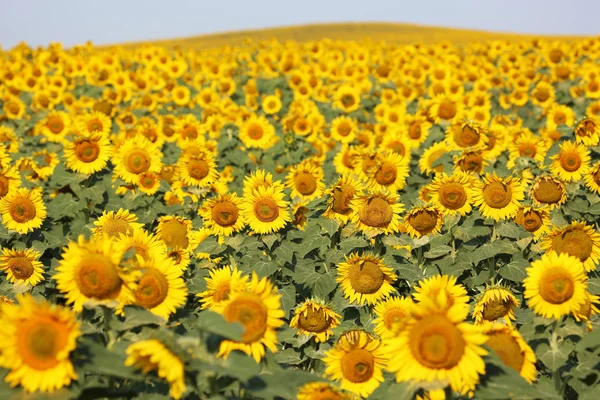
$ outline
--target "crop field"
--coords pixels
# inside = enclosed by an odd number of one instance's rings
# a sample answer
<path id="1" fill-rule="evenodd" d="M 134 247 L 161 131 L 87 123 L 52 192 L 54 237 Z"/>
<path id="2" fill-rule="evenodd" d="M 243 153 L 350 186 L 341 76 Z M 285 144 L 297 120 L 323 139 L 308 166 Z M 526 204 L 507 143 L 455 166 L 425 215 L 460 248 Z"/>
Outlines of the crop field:
<path id="1" fill-rule="evenodd" d="M 59 43 L 35 50 L 23 44 L 0 53 L 0 399 L 296 399 L 300 400 L 399 399 L 564 399 L 597 400 L 600 389 L 600 87 L 600 39 L 485 39 L 475 42 L 403 43 L 320 39 L 303 41 L 254 40 L 204 50 L 155 44 L 102 48 L 88 44 L 65 50 Z"/>

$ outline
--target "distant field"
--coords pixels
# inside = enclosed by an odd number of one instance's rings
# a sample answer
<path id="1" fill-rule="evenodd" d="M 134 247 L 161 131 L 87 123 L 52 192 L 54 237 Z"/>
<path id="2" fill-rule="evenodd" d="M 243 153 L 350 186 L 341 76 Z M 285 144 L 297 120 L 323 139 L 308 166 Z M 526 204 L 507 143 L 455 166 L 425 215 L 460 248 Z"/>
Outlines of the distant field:
<path id="1" fill-rule="evenodd" d="M 169 46 L 192 49 L 201 49 L 240 45 L 247 38 L 257 41 L 275 38 L 281 41 L 292 40 L 302 42 L 326 38 L 346 40 L 361 40 L 367 38 L 377 41 L 382 40 L 397 43 L 408 43 L 413 42 L 434 43 L 446 40 L 459 44 L 465 43 L 476 40 L 521 39 L 530 39 L 538 36 L 490 32 L 473 30 L 423 26 L 407 24 L 383 23 L 342 23 L 340 24 L 317 24 L 254 30 L 237 31 L 184 38 L 155 41 L 151 43 Z M 547 39 L 568 40 L 574 40 L 580 38 L 572 36 L 543 36 Z M 126 43 L 126 47 L 136 46 L 144 42 Z"/>

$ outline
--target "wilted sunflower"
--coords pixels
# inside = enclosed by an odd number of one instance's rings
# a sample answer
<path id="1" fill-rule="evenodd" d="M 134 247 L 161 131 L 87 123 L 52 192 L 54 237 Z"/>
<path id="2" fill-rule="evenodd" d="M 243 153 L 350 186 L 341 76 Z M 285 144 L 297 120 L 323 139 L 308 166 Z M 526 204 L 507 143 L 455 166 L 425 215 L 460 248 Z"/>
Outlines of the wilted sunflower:
<path id="1" fill-rule="evenodd" d="M 483 177 L 483 182 L 476 182 L 473 195 L 474 205 L 478 206 L 483 216 L 487 218 L 492 218 L 497 221 L 514 217 L 517 213 L 520 205 L 519 202 L 523 200 L 524 196 L 524 188 L 521 182 L 517 179 L 513 177 L 501 178 L 494 173 L 493 175 L 487 175 Z"/>
<path id="2" fill-rule="evenodd" d="M 352 400 L 353 396 L 344 393 L 330 383 L 322 382 L 311 382 L 303 385 L 299 390 L 297 394 L 297 400 Z"/>
<path id="3" fill-rule="evenodd" d="M 514 312 L 514 308 L 519 306 L 519 302 L 515 296 L 506 288 L 501 286 L 488 286 L 485 290 L 476 300 L 473 315 L 476 324 L 498 321 L 501 317 L 506 324 L 510 326 L 515 318 Z"/>
<path id="4" fill-rule="evenodd" d="M 468 305 L 469 297 L 466 290 L 462 284 L 458 284 L 456 276 L 448 275 L 438 275 L 421 280 L 414 289 L 413 297 L 417 303 L 428 299 L 436 303 L 440 307 L 444 306 L 449 307 L 459 305 L 464 308 L 469 309 Z"/>
<path id="5" fill-rule="evenodd" d="M 117 175 L 127 183 L 132 184 L 137 182 L 139 175 L 147 172 L 156 173 L 160 173 L 162 166 L 161 158 L 162 154 L 159 148 L 143 136 L 139 135 L 125 141 L 116 151 L 112 161 L 115 166 L 114 171 Z"/>
<path id="6" fill-rule="evenodd" d="M 281 295 L 277 294 L 277 289 L 267 277 L 260 279 L 254 272 L 246 289 L 241 290 L 233 287 L 228 299 L 222 301 L 214 306 L 213 310 L 221 314 L 229 322 L 236 322 L 242 324 L 245 329 L 240 342 L 232 340 L 225 340 L 221 342 L 218 356 L 225 358 L 234 350 L 239 350 L 253 357 L 257 363 L 265 356 L 265 346 L 272 352 L 277 352 L 277 336 L 276 329 L 284 325 L 285 312 L 281 308 Z"/>
<path id="7" fill-rule="evenodd" d="M 394 193 L 399 190 L 403 189 L 406 184 L 406 179 L 409 174 L 409 169 L 408 165 L 410 161 L 410 157 L 403 157 L 393 152 L 389 151 L 376 157 L 376 163 L 368 171 L 366 175 L 368 188 L 373 191 L 388 191 Z"/>
<path id="8" fill-rule="evenodd" d="M 451 151 L 450 147 L 444 142 L 439 142 L 432 145 L 424 150 L 419 160 L 419 167 L 422 173 L 427 175 L 431 174 L 435 172 L 439 173 L 444 171 L 444 165 L 439 163 L 438 164 L 438 160 L 445 154 Z"/>
<path id="9" fill-rule="evenodd" d="M 211 309 L 215 306 L 226 300 L 228 300 L 231 292 L 242 292 L 246 290 L 248 283 L 248 277 L 242 275 L 242 272 L 235 267 L 224 266 L 223 268 L 213 269 L 209 271 L 209 277 L 204 278 L 207 285 L 207 290 L 197 294 L 197 296 L 202 304 L 201 309 Z"/>
<path id="10" fill-rule="evenodd" d="M 76 342 L 80 334 L 80 323 L 76 321 L 76 317 L 70 310 L 49 303 L 44 300 L 37 301 L 29 295 L 18 296 L 18 304 L 2 304 L 0 315 L 0 355 L 0 366 L 11 370 L 4 380 L 12 386 L 20 385 L 28 392 L 53 392 L 67 386 L 78 377 L 69 358 L 70 353 L 76 349 Z"/>
<path id="11" fill-rule="evenodd" d="M 537 371 L 535 364 L 537 360 L 535 354 L 531 348 L 522 337 L 516 328 L 498 323 L 486 323 L 484 326 L 484 332 L 488 337 L 486 344 L 498 355 L 505 365 L 515 370 L 525 379 L 531 384 L 535 379 Z"/>
<path id="12" fill-rule="evenodd" d="M 11 194 L 21 186 L 22 182 L 21 176 L 17 170 L 13 167 L 6 166 L 0 169 L 0 200 L 7 196 Z"/>
<path id="13" fill-rule="evenodd" d="M 42 263 L 38 261 L 41 254 L 33 249 L 16 250 L 12 249 L 4 248 L 0 257 L 0 270 L 6 272 L 8 281 L 12 283 L 35 286 L 44 279 L 43 275 L 44 271 Z"/>
<path id="14" fill-rule="evenodd" d="M 548 175 L 545 175 L 537 177 L 529 193 L 530 196 L 535 206 L 549 205 L 549 212 L 565 203 L 567 199 L 566 192 L 566 188 L 563 182 L 560 180 Z"/>
<path id="15" fill-rule="evenodd" d="M 600 305 L 600 297 L 592 294 L 586 291 L 586 299 L 579 309 L 573 313 L 576 320 L 586 322 L 586 326 L 588 331 L 592 331 L 592 323 L 590 320 L 591 317 L 600 313 L 600 309 L 595 305 Z"/>
<path id="16" fill-rule="evenodd" d="M 164 344 L 158 340 L 152 339 L 139 341 L 128 346 L 126 350 L 127 358 L 125 361 L 125 366 L 132 366 L 146 374 L 151 371 L 155 371 L 159 377 L 166 379 L 170 387 L 169 395 L 176 399 L 180 399 L 185 391 L 185 374 L 183 361 Z"/>
<path id="17" fill-rule="evenodd" d="M 272 147 L 278 140 L 274 126 L 263 116 L 253 115 L 241 125 L 239 129 L 239 138 L 246 147 L 266 150 Z"/>
<path id="18" fill-rule="evenodd" d="M 383 370 L 387 366 L 388 358 L 380 341 L 364 331 L 354 330 L 343 334 L 338 341 L 325 355 L 322 361 L 326 364 L 325 374 L 337 381 L 341 381 L 341 388 L 366 398 L 384 381 Z"/>
<path id="19" fill-rule="evenodd" d="M 342 224 L 346 224 L 350 220 L 352 212 L 351 201 L 356 197 L 363 195 L 363 188 L 361 182 L 349 175 L 346 174 L 339 177 L 333 185 L 324 192 L 327 197 L 327 208 L 323 214 L 325 218 L 336 220 Z"/>
<path id="20" fill-rule="evenodd" d="M 386 192 L 372 192 L 366 195 L 355 196 L 349 204 L 353 211 L 351 219 L 357 226 L 357 228 L 367 236 L 375 236 L 381 234 L 388 234 L 398 232 L 400 228 L 400 214 L 403 210 L 403 204 L 399 202 L 399 197 L 394 194 L 389 194 Z"/>
<path id="21" fill-rule="evenodd" d="M 76 172 L 89 175 L 102 170 L 107 164 L 112 154 L 112 150 L 109 139 L 106 136 L 99 133 L 94 133 L 87 136 L 77 136 L 71 141 L 65 141 L 64 146 L 64 154 L 66 167 Z"/>
<path id="22" fill-rule="evenodd" d="M 383 339 L 394 337 L 401 327 L 403 323 L 407 322 L 411 315 L 412 299 L 408 297 L 399 297 L 393 296 L 377 303 L 375 307 L 374 312 L 377 317 L 373 320 L 373 324 L 377 324 L 373 332 L 378 335 Z"/>
<path id="23" fill-rule="evenodd" d="M 427 187 L 427 192 L 430 197 L 431 202 L 445 215 L 454 215 L 459 214 L 464 216 L 471 211 L 472 193 L 470 188 L 471 180 L 467 174 L 457 172 L 449 176 L 443 173 L 436 175 L 431 183 Z"/>
<path id="24" fill-rule="evenodd" d="M 11 193 L 7 193 L 0 201 L 0 210 L 3 222 L 7 229 L 17 231 L 18 233 L 25 234 L 38 228 L 40 228 L 47 215 L 46 208 L 43 202 L 41 189 L 37 188 L 35 189 L 17 188 Z"/>
<path id="25" fill-rule="evenodd" d="M 584 176 L 585 184 L 593 193 L 600 194 L 600 162 L 595 163 Z M 0 177 L 0 183 L 2 178 Z M 0 193 L 1 195 L 1 190 Z"/>
<path id="26" fill-rule="evenodd" d="M 191 220 L 177 216 L 161 216 L 158 221 L 158 225 L 155 232 L 158 238 L 164 242 L 168 249 L 179 248 L 187 249 L 189 251 L 194 251 L 200 241 L 197 234 L 193 231 Z"/>
<path id="27" fill-rule="evenodd" d="M 92 232 L 95 238 L 100 239 L 105 238 L 117 238 L 121 235 L 132 235 L 135 230 L 141 229 L 143 225 L 137 222 L 137 216 L 129 212 L 129 210 L 120 208 L 118 211 L 103 211 L 103 215 L 94 222 L 95 228 L 92 228 Z"/>
<path id="28" fill-rule="evenodd" d="M 336 280 L 340 283 L 346 298 L 353 303 L 373 305 L 382 299 L 389 296 L 395 289 L 390 285 L 398 279 L 392 268 L 385 265 L 381 259 L 371 255 L 360 255 L 357 253 L 353 253 L 338 265 L 338 276 Z"/>
<path id="29" fill-rule="evenodd" d="M 206 151 L 201 151 L 197 152 L 186 152 L 181 155 L 177 164 L 178 177 L 188 186 L 205 187 L 209 186 L 214 183 L 218 176 L 215 160 L 213 155 Z"/>
<path id="30" fill-rule="evenodd" d="M 426 235 L 435 235 L 441 231 L 443 220 L 443 214 L 439 209 L 431 206 L 425 206 L 421 207 L 416 207 L 410 210 L 406 215 L 404 221 L 404 226 L 411 237 L 415 238 L 419 238 Z"/>
<path id="31" fill-rule="evenodd" d="M 586 146 L 597 146 L 600 142 L 600 129 L 599 124 L 597 119 L 593 117 L 586 117 L 577 123 L 574 129 L 575 138 L 577 143 L 581 143 Z"/>
<path id="32" fill-rule="evenodd" d="M 454 150 L 463 150 L 468 149 L 473 150 L 480 150 L 487 147 L 487 137 L 482 126 L 475 122 L 471 121 L 463 121 L 459 122 L 455 122 L 446 129 L 446 135 L 445 139 L 447 144 Z"/>
<path id="33" fill-rule="evenodd" d="M 586 301 L 587 278 L 583 265 L 579 259 L 567 254 L 560 254 L 553 251 L 543 254 L 541 259 L 535 260 L 527 270 L 527 277 L 522 281 L 525 289 L 524 296 L 528 301 L 529 307 L 538 314 L 548 318 L 558 319 L 571 313 L 577 312 Z"/>
<path id="34" fill-rule="evenodd" d="M 549 211 L 547 207 L 541 206 L 543 207 L 521 207 L 515 217 L 515 222 L 521 225 L 528 232 L 533 234 L 533 237 L 536 241 L 549 232 L 549 228 L 551 223 L 549 215 Z"/>
<path id="35" fill-rule="evenodd" d="M 284 198 L 284 193 L 281 186 L 271 186 L 269 187 L 259 187 L 252 192 L 248 197 L 246 197 L 240 207 L 245 220 L 253 231 L 260 234 L 268 234 L 272 232 L 276 232 L 284 228 L 288 222 L 291 222 L 289 203 Z"/>
<path id="36" fill-rule="evenodd" d="M 395 374 L 397 381 L 433 382 L 443 386 L 450 385 L 454 392 L 464 392 L 473 388 L 479 380 L 479 375 L 485 373 L 485 364 L 482 358 L 488 352 L 481 346 L 488 340 L 482 329 L 465 321 L 469 311 L 467 307 L 457 304 L 451 306 L 442 300 L 443 304 L 439 304 L 427 296 L 418 303 L 413 305 L 410 319 L 405 323 L 396 337 L 386 339 L 384 352 L 392 355 L 387 369 Z"/>
<path id="37" fill-rule="evenodd" d="M 541 248 L 551 251 L 568 254 L 577 258 L 582 262 L 586 271 L 592 271 L 596 269 L 596 264 L 600 263 L 600 234 L 591 226 L 582 221 L 574 221 L 569 225 L 562 228 L 556 228 L 544 238 L 541 244 Z"/>
<path id="38" fill-rule="evenodd" d="M 217 236 L 231 236 L 233 233 L 241 231 L 245 225 L 245 221 L 242 215 L 240 215 L 240 208 L 242 201 L 238 198 L 236 193 L 220 195 L 215 198 L 208 200 L 204 202 L 198 212 L 203 219 L 205 228 L 210 229 L 212 233 Z"/>
<path id="39" fill-rule="evenodd" d="M 339 325 L 341 316 L 336 313 L 321 300 L 314 299 L 310 299 L 296 306 L 294 310 L 294 316 L 290 322 L 290 327 L 297 330 L 297 334 L 301 334 L 314 337 L 316 342 L 325 343 L 333 334 L 332 329 Z"/>
<path id="40" fill-rule="evenodd" d="M 552 161 L 550 168 L 551 172 L 565 182 L 577 181 L 581 180 L 588 171 L 590 167 L 590 152 L 585 145 L 572 143 L 574 142 L 567 141 L 560 143 L 560 151 L 555 155 L 551 157 Z"/>
<path id="41" fill-rule="evenodd" d="M 299 198 L 303 201 L 310 201 L 318 197 L 322 196 L 325 186 L 323 182 L 323 177 L 324 177 L 322 168 L 316 166 L 310 162 L 305 161 L 296 166 L 291 167 L 286 179 L 285 186 L 291 190 L 291 199 Z"/>

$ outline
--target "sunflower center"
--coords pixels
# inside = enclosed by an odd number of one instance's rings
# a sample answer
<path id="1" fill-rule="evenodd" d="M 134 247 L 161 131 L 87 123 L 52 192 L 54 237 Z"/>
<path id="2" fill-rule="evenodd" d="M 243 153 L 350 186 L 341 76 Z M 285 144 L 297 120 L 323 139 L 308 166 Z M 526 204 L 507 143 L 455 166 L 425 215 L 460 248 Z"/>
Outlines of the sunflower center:
<path id="1" fill-rule="evenodd" d="M 2 175 L 0 175 L 0 198 L 4 197 L 8 192 L 10 184 L 9 180 L 6 176 Z"/>
<path id="2" fill-rule="evenodd" d="M 512 198 L 512 188 L 509 186 L 501 182 L 492 182 L 485 186 L 483 192 L 483 196 L 485 203 L 489 206 L 493 208 L 500 209 L 506 206 L 511 202 Z"/>
<path id="3" fill-rule="evenodd" d="M 599 186 L 600 186 L 600 169 L 599 169 L 594 173 L 593 174 L 593 179 L 595 183 Z M 0 197 L 2 196 L 2 192 L 1 189 L 0 189 Z M 2 187 L 0 183 L 0 187 L 1 188 L 1 186 Z M 1 181 L 1 176 L 0 179 Z"/>
<path id="4" fill-rule="evenodd" d="M 262 138 L 264 134 L 263 130 L 261 126 L 257 124 L 253 124 L 251 125 L 250 125 L 247 132 L 249 137 L 254 140 L 258 140 Z"/>
<path id="5" fill-rule="evenodd" d="M 350 169 L 353 169 L 354 167 L 353 162 L 353 158 L 349 151 L 345 151 L 343 154 L 342 158 L 342 162 L 344 166 Z"/>
<path id="6" fill-rule="evenodd" d="M 449 101 L 444 101 L 440 104 L 439 108 L 438 115 L 441 119 L 449 120 L 455 117 L 455 116 L 457 112 L 457 108 L 455 104 L 453 102 Z"/>
<path id="7" fill-rule="evenodd" d="M 339 124 L 337 128 L 337 131 L 340 136 L 345 137 L 349 135 L 351 133 L 352 129 L 351 125 L 349 123 L 343 122 Z"/>
<path id="8" fill-rule="evenodd" d="M 451 369 L 457 365 L 461 360 L 465 352 L 466 344 L 461 332 L 454 324 L 445 317 L 441 315 L 435 315 L 425 319 L 419 320 L 410 331 L 409 338 L 409 347 L 414 358 L 422 365 L 428 368 L 437 369 Z"/>
<path id="9" fill-rule="evenodd" d="M 33 274 L 34 270 L 33 264 L 28 258 L 24 257 L 12 257 L 8 262 L 8 267 L 11 271 L 15 278 L 21 280 L 25 280 L 29 278 Z"/>
<path id="10" fill-rule="evenodd" d="M 504 364 L 512 368 L 518 372 L 520 372 L 524 362 L 525 358 L 517 341 L 511 336 L 505 333 L 494 333 L 488 336 L 488 341 L 485 343 L 500 357 Z"/>
<path id="11" fill-rule="evenodd" d="M 226 227 L 233 225 L 237 222 L 238 216 L 238 209 L 236 205 L 231 202 L 227 201 L 223 201 L 214 205 L 211 211 L 213 221 L 221 226 Z"/>
<path id="12" fill-rule="evenodd" d="M 409 126 L 408 133 L 409 137 L 414 140 L 417 140 L 421 138 L 422 134 L 422 130 L 419 122 L 414 122 Z"/>
<path id="13" fill-rule="evenodd" d="M 374 167 L 376 166 L 377 162 L 374 158 L 368 157 L 364 157 L 362 163 L 362 169 L 365 174 L 369 175 L 370 170 Z"/>
<path id="14" fill-rule="evenodd" d="M 387 186 L 395 182 L 397 177 L 397 171 L 396 166 L 388 162 L 384 162 L 378 170 L 375 175 L 375 180 L 381 185 Z"/>
<path id="15" fill-rule="evenodd" d="M 421 210 L 416 213 L 411 215 L 408 219 L 409 224 L 418 232 L 423 235 L 424 235 L 432 231 L 436 227 L 438 220 L 437 215 L 435 212 L 428 210 Z"/>
<path id="16" fill-rule="evenodd" d="M 77 158 L 81 161 L 85 163 L 89 163 L 95 161 L 98 157 L 100 153 L 100 148 L 96 142 L 90 141 L 83 141 L 76 144 L 75 149 L 75 154 Z"/>
<path id="17" fill-rule="evenodd" d="M 483 168 L 483 160 L 482 156 L 476 153 L 470 153 L 464 157 L 459 163 L 460 169 L 464 172 L 480 172 Z"/>
<path id="18" fill-rule="evenodd" d="M 368 351 L 364 349 L 353 349 L 346 353 L 341 360 L 341 370 L 344 377 L 346 379 L 353 383 L 363 383 L 369 381 L 373 376 L 375 369 L 375 360 L 373 355 Z"/>
<path id="19" fill-rule="evenodd" d="M 229 299 L 229 295 L 231 291 L 231 287 L 228 281 L 227 283 L 221 284 L 216 288 L 212 296 L 213 302 L 218 303 Z"/>
<path id="20" fill-rule="evenodd" d="M 36 208 L 34 203 L 30 199 L 26 198 L 15 198 L 11 203 L 9 212 L 12 219 L 18 223 L 25 223 L 35 218 L 36 214 Z"/>
<path id="21" fill-rule="evenodd" d="M 301 172 L 295 176 L 294 181 L 296 190 L 303 195 L 310 195 L 314 193 L 317 188 L 317 179 L 310 173 L 305 172 Z"/>
<path id="22" fill-rule="evenodd" d="M 198 137 L 198 133 L 197 129 L 193 126 L 186 126 L 181 132 L 181 137 L 184 139 L 195 139 Z"/>
<path id="23" fill-rule="evenodd" d="M 156 178 L 155 180 L 152 176 L 145 175 L 141 178 L 140 183 L 140 185 L 145 188 L 150 189 L 153 187 L 156 182 Z"/>
<path id="24" fill-rule="evenodd" d="M 87 128 L 89 132 L 102 131 L 103 127 L 102 123 L 98 120 L 96 119 L 94 119 L 87 122 Z"/>
<path id="25" fill-rule="evenodd" d="M 115 266 L 108 257 L 100 254 L 85 254 L 83 258 L 80 262 L 75 277 L 75 281 L 79 289 L 84 296 L 100 300 L 114 299 L 119 295 L 121 288 L 122 281 L 118 274 Z"/>
<path id="26" fill-rule="evenodd" d="M 497 298 L 493 300 L 486 303 L 483 308 L 483 318 L 488 321 L 494 321 L 505 316 L 509 313 L 512 308 L 512 303 L 508 300 L 504 300 Z"/>
<path id="27" fill-rule="evenodd" d="M 139 280 L 137 288 L 135 292 L 136 303 L 148 309 L 154 308 L 162 304 L 167 297 L 169 285 L 167 280 L 161 272 L 155 269 L 147 269 Z"/>
<path id="28" fill-rule="evenodd" d="M 547 302 L 553 304 L 561 304 L 571 299 L 574 293 L 575 285 L 571 276 L 560 268 L 553 268 L 545 271 L 539 283 L 539 292 L 542 298 Z"/>
<path id="29" fill-rule="evenodd" d="M 349 271 L 349 278 L 352 288 L 357 292 L 364 294 L 371 294 L 375 293 L 380 289 L 384 282 L 385 276 L 379 265 L 372 261 L 367 260 L 362 262 L 361 261 L 351 264 Z"/>
<path id="30" fill-rule="evenodd" d="M 66 347 L 69 333 L 68 329 L 60 323 L 47 317 L 37 317 L 25 321 L 19 326 L 17 338 L 17 350 L 23 361 L 27 366 L 39 371 L 47 370 L 56 366 L 60 362 L 57 358 L 58 353 Z"/>
<path id="31" fill-rule="evenodd" d="M 387 311 L 384 316 L 384 324 L 387 329 L 392 330 L 395 325 L 406 319 L 410 314 L 399 308 L 395 308 Z"/>
<path id="32" fill-rule="evenodd" d="M 229 322 L 237 322 L 243 325 L 245 329 L 242 338 L 242 343 L 251 343 L 258 342 L 263 336 L 267 330 L 268 314 L 267 308 L 260 297 L 256 294 L 252 293 L 242 293 L 237 295 L 235 299 L 226 306 L 224 312 L 224 318 Z"/>
<path id="33" fill-rule="evenodd" d="M 369 200 L 363 205 L 359 211 L 359 215 L 360 221 L 366 225 L 373 227 L 387 227 L 392 220 L 393 216 L 393 210 L 390 204 L 384 199 L 376 197 Z"/>
<path id="34" fill-rule="evenodd" d="M 20 111 L 20 105 L 15 102 L 10 102 L 7 108 L 10 113 L 15 115 L 19 113 Z"/>
<path id="35" fill-rule="evenodd" d="M 559 202 L 562 197 L 563 193 L 560 184 L 552 180 L 542 179 L 538 184 L 534 191 L 534 195 L 537 200 L 541 203 L 551 204 Z"/>
<path id="36" fill-rule="evenodd" d="M 444 207 L 452 210 L 456 210 L 461 208 L 466 203 L 467 199 L 467 195 L 465 190 L 463 186 L 459 183 L 454 182 L 450 182 L 442 185 L 439 189 L 438 193 L 439 201 Z"/>
<path id="37" fill-rule="evenodd" d="M 314 308 L 309 306 L 306 311 L 301 313 L 298 322 L 300 327 L 305 330 L 309 332 L 313 332 L 318 333 L 322 332 L 328 329 L 330 325 L 330 321 L 327 314 L 323 308 Z"/>
<path id="38" fill-rule="evenodd" d="M 144 150 L 138 149 L 134 149 L 127 154 L 124 161 L 126 169 L 133 174 L 140 174 L 144 172 L 149 168 L 151 161 L 150 157 Z"/>
<path id="39" fill-rule="evenodd" d="M 578 170 L 582 166 L 582 161 L 580 156 L 577 152 L 569 151 L 570 152 L 565 152 L 561 154 L 560 159 L 560 164 L 563 169 L 569 172 L 573 172 Z"/>
<path id="40" fill-rule="evenodd" d="M 354 196 L 355 190 L 351 186 L 347 185 L 343 185 L 339 187 L 335 187 L 333 194 L 333 200 L 332 209 L 335 213 L 346 215 L 351 212 L 350 203 Z"/>
<path id="41" fill-rule="evenodd" d="M 355 104 L 355 100 L 353 95 L 349 94 L 346 94 L 341 97 L 341 101 L 344 107 L 350 107 L 354 105 Z"/>
<path id="42" fill-rule="evenodd" d="M 558 235 L 552 239 L 552 249 L 559 253 L 565 253 L 578 258 L 583 262 L 586 261 L 591 254 L 593 249 L 593 243 L 588 234 L 579 229 L 575 229 L 564 232 L 562 235 Z"/>
<path id="43" fill-rule="evenodd" d="M 103 225 L 102 229 L 103 233 L 109 237 L 118 238 L 121 234 L 125 235 L 129 235 L 133 233 L 133 229 L 126 220 L 118 219 L 111 219 L 106 221 Z"/>
<path id="44" fill-rule="evenodd" d="M 64 123 L 62 119 L 59 117 L 50 117 L 46 125 L 50 132 L 54 134 L 59 134 L 63 131 L 64 127 Z"/>
<path id="45" fill-rule="evenodd" d="M 532 158 L 536 156 L 537 150 L 535 145 L 531 143 L 524 143 L 519 146 L 519 155 L 523 157 L 528 157 Z"/>
<path id="46" fill-rule="evenodd" d="M 188 172 L 191 177 L 197 180 L 201 180 L 207 176 L 208 176 L 210 169 L 208 163 L 204 160 L 190 160 L 187 165 Z"/>
<path id="47" fill-rule="evenodd" d="M 279 207 L 273 199 L 267 198 L 262 198 L 257 201 L 254 205 L 254 213 L 256 217 L 262 222 L 271 222 L 277 219 L 279 215 Z"/>
<path id="48" fill-rule="evenodd" d="M 187 228 L 185 224 L 177 220 L 171 220 L 163 224 L 161 231 L 162 231 L 161 238 L 169 248 L 174 248 L 178 247 L 183 248 L 187 248 L 189 244 Z"/>
<path id="49" fill-rule="evenodd" d="M 534 232 L 538 230 L 542 226 L 543 222 L 541 215 L 535 211 L 529 211 L 523 215 L 523 219 L 522 226 L 529 232 Z"/>
<path id="50" fill-rule="evenodd" d="M 538 88 L 540 89 L 536 90 L 535 95 L 534 95 L 537 100 L 541 102 L 544 102 L 550 98 L 550 92 L 545 88 Z"/>
<path id="51" fill-rule="evenodd" d="M 468 125 L 465 125 L 460 131 L 456 132 L 455 136 L 455 140 L 458 145 L 462 147 L 467 147 L 472 146 L 478 143 L 480 139 L 480 133 L 475 129 Z"/>
<path id="52" fill-rule="evenodd" d="M 490 151 L 490 150 L 494 149 L 497 141 L 496 137 L 489 135 L 488 138 L 488 143 L 486 149 L 486 150 Z"/>
<path id="53" fill-rule="evenodd" d="M 555 124 L 559 125 L 565 123 L 566 119 L 566 118 L 565 114 L 559 111 L 554 116 L 554 120 Z"/>
<path id="54" fill-rule="evenodd" d="M 390 142 L 387 146 L 387 148 L 391 149 L 393 152 L 402 156 L 405 156 L 406 152 L 406 148 L 404 144 L 398 141 Z"/>

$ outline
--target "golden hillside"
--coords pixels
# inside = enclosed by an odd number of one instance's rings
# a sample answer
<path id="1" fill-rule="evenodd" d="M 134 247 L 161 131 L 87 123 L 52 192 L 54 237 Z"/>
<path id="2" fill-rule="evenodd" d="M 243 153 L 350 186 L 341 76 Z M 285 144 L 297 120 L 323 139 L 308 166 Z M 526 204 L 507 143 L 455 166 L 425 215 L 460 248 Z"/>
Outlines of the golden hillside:
<path id="1" fill-rule="evenodd" d="M 410 43 L 414 42 L 433 43 L 449 40 L 457 44 L 466 43 L 475 40 L 520 39 L 529 39 L 540 36 L 515 34 L 451 28 L 422 26 L 410 24 L 390 23 L 341 23 L 337 24 L 315 24 L 295 26 L 270 28 L 257 30 L 248 30 L 211 34 L 185 38 L 163 40 L 149 42 L 154 44 L 187 49 L 201 49 L 241 45 L 246 37 L 256 41 L 275 38 L 280 41 L 292 40 L 303 42 L 326 38 L 346 40 L 361 40 L 367 38 L 374 40 L 383 40 L 395 43 Z M 547 39 L 570 40 L 581 38 L 575 36 L 543 36 Z M 123 44 L 127 47 L 136 46 L 146 42 Z"/>

